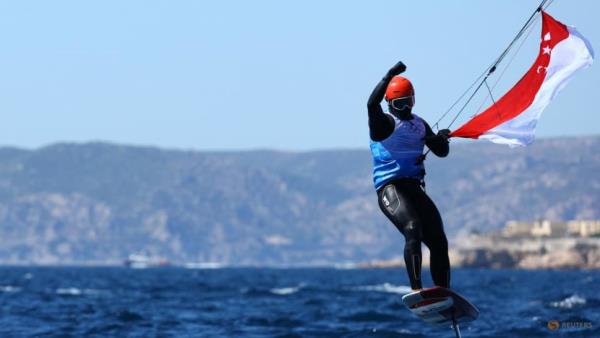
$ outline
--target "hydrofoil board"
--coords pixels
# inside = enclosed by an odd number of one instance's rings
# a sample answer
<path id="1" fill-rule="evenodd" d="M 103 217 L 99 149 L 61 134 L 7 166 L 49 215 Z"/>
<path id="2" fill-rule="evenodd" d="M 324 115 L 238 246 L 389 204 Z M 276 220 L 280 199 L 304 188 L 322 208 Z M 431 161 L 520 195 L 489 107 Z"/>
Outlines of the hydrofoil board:
<path id="1" fill-rule="evenodd" d="M 410 311 L 423 320 L 429 323 L 436 324 L 442 324 L 447 323 L 456 326 L 456 324 L 476 320 L 479 314 L 479 310 L 472 304 L 459 294 L 447 288 L 437 286 L 430 288 L 424 289 L 407 294 L 402 297 L 403 303 Z"/>

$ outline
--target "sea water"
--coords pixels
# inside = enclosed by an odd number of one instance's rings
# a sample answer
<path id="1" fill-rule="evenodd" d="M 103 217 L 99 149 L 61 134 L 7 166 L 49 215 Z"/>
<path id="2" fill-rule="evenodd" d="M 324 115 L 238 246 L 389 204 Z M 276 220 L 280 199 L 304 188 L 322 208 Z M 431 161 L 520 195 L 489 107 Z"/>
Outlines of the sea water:
<path id="1" fill-rule="evenodd" d="M 422 322 L 411 314 L 401 303 L 401 296 L 410 291 L 404 270 L 398 269 L 352 269 L 312 268 L 292 269 L 246 268 L 202 269 L 164 268 L 136 270 L 124 268 L 52 268 L 4 267 L 0 270 L 0 337 L 455 337 L 447 325 L 433 326 Z M 462 325 L 462 337 L 600 337 L 600 271 L 549 271 L 453 269 L 452 287 L 481 309 L 478 321 Z"/>

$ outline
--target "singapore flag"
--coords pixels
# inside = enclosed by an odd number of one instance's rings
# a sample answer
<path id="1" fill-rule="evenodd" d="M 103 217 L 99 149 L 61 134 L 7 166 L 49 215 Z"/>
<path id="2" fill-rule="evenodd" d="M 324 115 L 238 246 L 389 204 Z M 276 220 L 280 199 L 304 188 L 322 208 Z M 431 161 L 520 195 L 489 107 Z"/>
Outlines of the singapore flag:
<path id="1" fill-rule="evenodd" d="M 585 68 L 592 64 L 594 55 L 590 43 L 573 27 L 567 26 L 554 19 L 547 12 L 542 12 L 542 29 L 540 51 L 534 63 L 524 76 L 502 97 L 494 104 L 451 133 L 451 137 L 457 137 L 487 139 L 495 143 L 506 144 L 513 146 L 523 146 L 533 142 L 536 125 L 544 109 L 558 93 L 568 82 L 577 70 Z"/>

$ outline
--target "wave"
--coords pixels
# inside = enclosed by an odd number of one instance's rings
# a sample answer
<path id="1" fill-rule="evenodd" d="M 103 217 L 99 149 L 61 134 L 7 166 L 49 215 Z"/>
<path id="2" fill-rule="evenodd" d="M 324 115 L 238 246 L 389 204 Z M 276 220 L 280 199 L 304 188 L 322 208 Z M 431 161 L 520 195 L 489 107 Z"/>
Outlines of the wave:
<path id="1" fill-rule="evenodd" d="M 302 287 L 302 285 L 298 285 L 298 286 L 291 287 L 273 288 L 269 290 L 272 293 L 278 295 L 288 295 L 293 294 L 299 291 Z"/>
<path id="2" fill-rule="evenodd" d="M 1 285 L 0 288 L 0 292 L 11 293 L 13 293 L 21 291 L 22 289 L 21 287 L 8 285 Z"/>
<path id="3" fill-rule="evenodd" d="M 73 287 L 68 287 L 70 288 L 59 288 L 55 290 L 55 293 L 59 295 L 77 296 L 84 295 L 98 295 L 103 293 L 107 291 L 105 291 L 96 289 L 81 289 Z"/>
<path id="4" fill-rule="evenodd" d="M 401 285 L 396 285 L 389 283 L 383 283 L 383 284 L 359 286 L 352 288 L 353 290 L 362 291 L 369 291 L 382 292 L 399 294 L 403 295 L 412 292 L 411 286 Z"/>
<path id="5" fill-rule="evenodd" d="M 81 290 L 77 288 L 59 288 L 57 289 L 56 290 L 56 294 L 63 295 L 68 295 L 77 296 L 82 294 L 83 293 L 82 290 Z"/>
<path id="6" fill-rule="evenodd" d="M 577 295 L 572 295 L 562 300 L 553 302 L 550 303 L 551 306 L 556 308 L 565 309 L 571 309 L 571 308 L 579 306 L 584 305 L 588 302 L 587 301 L 586 299 Z"/>

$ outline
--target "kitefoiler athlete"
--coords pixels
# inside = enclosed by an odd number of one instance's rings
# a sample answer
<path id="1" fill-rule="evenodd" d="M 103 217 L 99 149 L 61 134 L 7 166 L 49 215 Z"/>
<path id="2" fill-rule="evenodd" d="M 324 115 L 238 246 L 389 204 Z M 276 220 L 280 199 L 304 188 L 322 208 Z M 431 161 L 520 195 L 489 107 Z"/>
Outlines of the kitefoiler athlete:
<path id="1" fill-rule="evenodd" d="M 448 288 L 450 281 L 450 267 L 448 255 L 448 246 L 440 214 L 434 203 L 424 191 L 423 181 L 425 173 L 423 162 L 424 158 L 423 151 L 426 145 L 436 156 L 445 157 L 449 153 L 448 136 L 451 131 L 444 129 L 435 134 L 427 123 L 420 117 L 411 112 L 415 102 L 414 88 L 409 80 L 398 75 L 407 70 L 403 62 L 397 62 L 387 73 L 374 89 L 368 100 L 368 109 L 370 136 L 371 141 L 370 146 L 374 164 L 373 179 L 381 210 L 405 237 L 404 258 L 412 289 L 417 290 L 422 289 L 421 274 L 421 242 L 430 249 L 430 268 L 434 284 Z M 388 105 L 388 112 L 384 112 L 380 104 L 384 97 Z"/>

